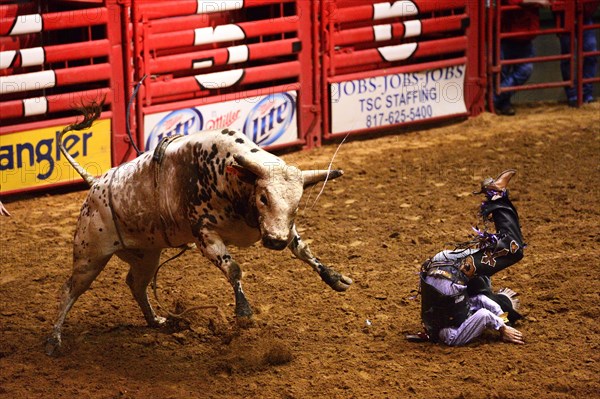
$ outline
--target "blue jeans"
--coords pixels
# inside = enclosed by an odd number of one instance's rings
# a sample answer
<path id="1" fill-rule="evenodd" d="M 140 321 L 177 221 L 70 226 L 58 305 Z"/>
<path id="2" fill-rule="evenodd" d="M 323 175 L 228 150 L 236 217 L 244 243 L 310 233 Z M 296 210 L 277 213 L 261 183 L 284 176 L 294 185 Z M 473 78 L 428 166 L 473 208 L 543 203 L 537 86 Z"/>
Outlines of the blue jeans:
<path id="1" fill-rule="evenodd" d="M 596 30 L 590 29 L 583 32 L 583 52 L 597 51 Z M 594 77 L 596 75 L 597 57 L 593 56 L 584 57 L 583 66 L 583 78 L 585 79 Z M 566 54 L 570 53 L 570 35 L 560 35 L 561 54 Z M 591 83 L 585 83 L 583 86 L 583 98 L 584 102 L 591 102 L 593 99 L 593 87 Z M 577 101 L 577 81 L 575 78 L 575 85 L 570 87 L 565 87 L 566 95 L 569 102 L 573 102 Z M 570 80 L 570 60 L 561 60 L 560 66 L 563 80 Z M 589 17 L 584 19 L 584 25 L 589 25 L 593 24 L 593 19 Z"/>
<path id="2" fill-rule="evenodd" d="M 502 67 L 500 87 L 510 87 L 523 85 L 530 77 L 533 71 L 533 63 L 521 63 L 523 64 L 507 65 Z M 501 59 L 506 60 L 525 58 L 532 58 L 535 54 L 532 40 L 527 41 L 523 40 L 516 41 L 512 40 L 504 40 L 501 44 Z M 500 94 L 494 93 L 494 103 L 496 108 L 502 108 L 510 105 L 512 96 L 515 92 L 504 92 Z"/>

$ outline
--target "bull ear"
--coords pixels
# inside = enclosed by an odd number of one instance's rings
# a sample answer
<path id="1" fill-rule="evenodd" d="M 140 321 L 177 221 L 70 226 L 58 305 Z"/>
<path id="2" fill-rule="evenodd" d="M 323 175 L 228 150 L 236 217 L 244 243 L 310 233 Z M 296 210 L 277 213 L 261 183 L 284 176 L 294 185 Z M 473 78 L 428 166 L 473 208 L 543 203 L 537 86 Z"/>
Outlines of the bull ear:
<path id="1" fill-rule="evenodd" d="M 247 169 L 239 165 L 233 164 L 226 167 L 226 173 L 236 176 L 237 178 L 245 183 L 252 184 L 256 183 L 257 176 L 253 173 Z"/>
<path id="2" fill-rule="evenodd" d="M 331 180 L 342 176 L 344 172 L 341 170 L 330 170 L 332 171 L 324 170 L 310 170 L 306 171 L 302 171 L 304 189 L 318 183 L 319 182 L 327 180 Z"/>
<path id="3" fill-rule="evenodd" d="M 252 161 L 242 155 L 234 154 L 233 156 L 235 161 L 241 166 L 258 177 L 261 177 L 265 175 L 265 171 L 260 164 Z"/>

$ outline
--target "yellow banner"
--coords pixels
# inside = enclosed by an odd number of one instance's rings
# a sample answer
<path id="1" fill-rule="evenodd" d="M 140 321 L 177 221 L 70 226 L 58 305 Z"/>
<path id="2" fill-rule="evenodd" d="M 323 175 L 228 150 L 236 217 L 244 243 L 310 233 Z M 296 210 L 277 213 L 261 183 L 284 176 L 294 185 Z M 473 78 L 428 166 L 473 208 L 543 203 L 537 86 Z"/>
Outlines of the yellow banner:
<path id="1" fill-rule="evenodd" d="M 0 192 L 9 192 L 67 182 L 77 182 L 82 180 L 80 176 L 72 167 L 61 152 L 58 146 L 58 137 L 64 126 L 55 126 L 46 128 L 3 135 L 0 136 Z M 68 153 L 92 175 L 99 175 L 111 168 L 111 122 L 109 118 L 97 122 L 89 129 L 83 131 L 66 133 L 63 137 L 63 143 Z"/>

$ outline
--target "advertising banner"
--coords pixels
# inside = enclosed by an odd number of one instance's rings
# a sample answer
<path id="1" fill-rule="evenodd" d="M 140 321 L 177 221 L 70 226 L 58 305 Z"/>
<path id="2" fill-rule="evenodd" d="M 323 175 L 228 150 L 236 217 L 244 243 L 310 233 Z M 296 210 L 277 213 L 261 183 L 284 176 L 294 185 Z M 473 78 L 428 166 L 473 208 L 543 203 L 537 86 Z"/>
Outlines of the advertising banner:
<path id="1" fill-rule="evenodd" d="M 58 136 L 65 126 L 53 126 L 46 128 L 0 135 L 0 192 L 9 192 L 62 183 L 82 181 L 81 177 L 64 157 L 58 146 Z M 85 168 L 92 175 L 99 175 L 111 168 L 111 120 L 105 119 L 97 122 L 89 129 L 77 132 L 72 131 L 65 134 L 63 138 L 63 143 L 69 154 Z"/>
<path id="2" fill-rule="evenodd" d="M 405 123 L 437 117 L 466 113 L 464 94 L 465 65 L 453 66 L 411 73 L 399 73 L 335 83 L 330 84 L 331 114 L 331 130 L 332 134 Z"/>
<path id="3" fill-rule="evenodd" d="M 241 99 L 189 108 L 146 115 L 144 119 L 144 135 L 145 151 L 152 151 L 163 137 L 179 134 L 185 135 L 196 132 L 230 128 L 242 132 L 250 139 L 258 145 L 263 147 L 288 143 L 298 139 L 297 118 L 297 91 L 291 91 Z"/>

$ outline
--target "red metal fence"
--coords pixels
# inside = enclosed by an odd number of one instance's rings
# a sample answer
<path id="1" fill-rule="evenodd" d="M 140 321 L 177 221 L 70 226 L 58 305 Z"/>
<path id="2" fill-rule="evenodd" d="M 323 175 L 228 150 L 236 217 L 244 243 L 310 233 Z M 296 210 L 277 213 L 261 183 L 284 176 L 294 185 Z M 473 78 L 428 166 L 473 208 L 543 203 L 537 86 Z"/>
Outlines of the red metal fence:
<path id="1" fill-rule="evenodd" d="M 521 6 L 507 4 L 503 1 L 490 5 L 487 16 L 487 42 L 493 44 L 488 47 L 488 70 L 490 74 L 490 87 L 488 91 L 488 102 L 492 111 L 494 110 L 494 93 L 504 93 L 527 90 L 570 86 L 574 84 L 575 68 L 575 52 L 573 48 L 575 33 L 574 17 L 575 13 L 575 1 L 556 2 L 553 12 L 561 14 L 561 18 L 555 18 L 556 26 L 550 29 L 541 29 L 533 30 L 524 28 L 519 30 L 504 31 L 508 28 L 502 24 L 504 20 L 519 18 L 523 11 Z M 502 69 L 525 63 L 535 63 L 559 61 L 563 60 L 570 60 L 571 69 L 570 80 L 563 81 L 562 79 L 552 82 L 516 84 L 502 83 Z M 513 42 L 513 46 L 523 46 L 523 39 L 530 40 L 537 35 L 571 35 L 571 51 L 566 54 L 557 54 L 533 57 L 504 59 L 501 49 L 503 44 L 510 40 Z M 538 13 L 538 9 L 534 8 L 533 12 Z"/>
<path id="2" fill-rule="evenodd" d="M 485 73 L 478 57 L 482 44 L 479 36 L 480 4 L 466 0 L 432 1 L 423 0 L 391 2 L 338 0 L 321 2 L 323 17 L 322 42 L 324 46 L 323 69 L 323 102 L 324 138 L 348 133 L 361 133 L 400 124 L 407 124 L 458 116 L 476 115 L 484 108 Z"/>
<path id="3" fill-rule="evenodd" d="M 600 50 L 583 51 L 583 34 L 587 31 L 600 29 L 600 23 L 584 25 L 584 12 L 593 13 L 598 6 L 598 0 L 557 0 L 552 3 L 551 10 L 554 16 L 554 26 L 536 30 L 526 29 L 506 31 L 502 22 L 515 16 L 508 13 L 522 13 L 522 7 L 498 2 L 491 4 L 487 14 L 487 42 L 492 44 L 487 50 L 489 81 L 488 100 L 491 110 L 494 111 L 494 93 L 502 93 L 560 87 L 576 87 L 577 99 L 577 105 L 581 105 L 583 101 L 583 84 L 600 83 L 600 77 L 584 77 L 583 68 L 585 57 L 598 57 Z M 535 64 L 558 61 L 568 64 L 568 79 L 559 78 L 554 81 L 547 81 L 540 83 L 527 83 L 519 85 L 508 84 L 502 81 L 502 69 L 529 62 Z M 510 40 L 529 39 L 540 35 L 563 36 L 568 37 L 569 48 L 550 55 L 504 59 L 501 55 L 502 44 Z M 517 41 L 516 45 L 523 45 Z"/>
<path id="4" fill-rule="evenodd" d="M 533 32 L 505 32 L 501 29 L 503 16 L 516 8 L 502 3 L 461 0 L 402 0 L 389 2 L 377 0 L 179 0 L 109 0 L 15 1 L 0 0 L 0 193 L 10 193 L 81 181 L 56 148 L 57 132 L 77 118 L 76 108 L 87 102 L 106 99 L 101 121 L 88 131 L 70 134 L 64 139 L 69 152 L 95 174 L 136 156 L 126 132 L 126 124 L 131 125 L 135 140 L 143 150 L 151 150 L 158 140 L 171 134 L 229 127 L 239 129 L 260 145 L 272 150 L 280 148 L 309 148 L 347 134 L 366 134 L 396 126 L 477 115 L 488 106 L 493 109 L 493 93 L 575 85 L 582 103 L 582 85 L 600 82 L 600 77 L 583 77 L 582 60 L 600 53 L 582 48 L 583 32 L 600 28 L 599 24 L 583 25 L 583 9 L 594 0 L 568 0 L 552 2 L 557 25 L 534 34 L 570 35 L 571 52 L 535 58 L 531 62 L 570 61 L 570 80 L 500 87 L 501 68 L 525 61 L 500 59 L 500 43 Z M 127 106 L 137 86 L 139 90 L 128 115 Z"/>
<path id="5" fill-rule="evenodd" d="M 271 148 L 307 145 L 306 138 L 317 115 L 312 109 L 311 81 L 313 77 L 311 27 L 312 2 L 287 0 L 202 2 L 194 0 L 171 2 L 156 2 L 132 0 L 134 58 L 132 81 L 141 81 L 145 75 L 137 104 L 137 117 L 138 129 L 145 149 L 151 149 L 164 136 L 196 130 L 207 130 L 228 127 L 240 129 L 258 144 Z"/>

